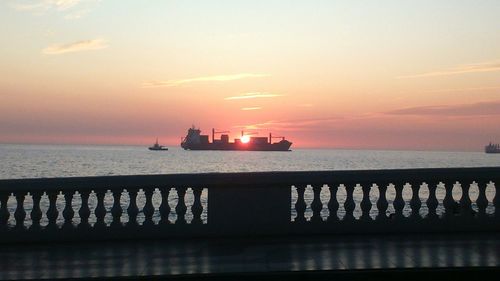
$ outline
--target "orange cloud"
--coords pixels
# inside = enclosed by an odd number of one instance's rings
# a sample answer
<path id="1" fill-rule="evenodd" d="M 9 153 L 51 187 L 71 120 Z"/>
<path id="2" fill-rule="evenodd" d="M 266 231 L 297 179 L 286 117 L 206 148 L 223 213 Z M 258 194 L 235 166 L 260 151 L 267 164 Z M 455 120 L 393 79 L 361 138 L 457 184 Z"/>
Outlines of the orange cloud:
<path id="1" fill-rule="evenodd" d="M 241 110 L 246 111 L 259 110 L 263 108 L 261 107 L 243 107 L 245 108 L 241 108 Z"/>
<path id="2" fill-rule="evenodd" d="M 470 104 L 451 105 L 435 106 L 427 106 L 413 107 L 401 109 L 385 112 L 386 114 L 395 115 L 434 115 L 457 116 L 479 116 L 496 115 L 500 115 L 500 100 L 498 101 L 482 102 Z"/>
<path id="3" fill-rule="evenodd" d="M 323 125 L 329 123 L 336 122 L 340 120 L 345 120 L 345 117 L 339 116 L 334 116 L 332 117 L 321 118 L 301 119 L 279 120 L 271 120 L 260 123 L 256 123 L 252 124 L 234 126 L 237 128 L 243 128 L 249 130 L 260 130 L 272 128 L 274 129 L 278 129 L 282 131 L 293 131 L 300 130 L 306 128 L 311 128 L 316 125 Z"/>
<path id="4" fill-rule="evenodd" d="M 248 99 L 263 98 L 267 98 L 280 97 L 285 95 L 276 94 L 262 93 L 247 93 L 242 95 L 237 96 L 233 96 L 224 98 L 226 100 L 233 100 Z"/>
<path id="5" fill-rule="evenodd" d="M 493 62 L 479 63 L 462 65 L 442 70 L 412 75 L 396 77 L 399 78 L 416 78 L 427 77 L 444 76 L 461 74 L 470 73 L 485 72 L 500 71 L 500 61 L 495 61 Z"/>
<path id="6" fill-rule="evenodd" d="M 42 54 L 49 55 L 56 55 L 60 54 L 78 52 L 92 50 L 96 50 L 103 49 L 108 47 L 105 40 L 99 39 L 95 39 L 91 40 L 86 40 L 74 42 L 66 44 L 60 44 L 52 45 L 42 50 Z"/>
<path id="7" fill-rule="evenodd" d="M 252 78 L 268 77 L 269 75 L 265 74 L 245 73 L 241 73 L 239 74 L 221 75 L 200 77 L 184 79 L 174 80 L 160 81 L 156 80 L 150 81 L 146 81 L 142 83 L 143 88 L 158 87 L 172 87 L 190 83 L 199 82 L 222 82 Z"/>
<path id="8" fill-rule="evenodd" d="M 476 87 L 472 88 L 455 88 L 445 89 L 441 89 L 426 91 L 426 93 L 438 93 L 455 92 L 459 92 L 478 91 L 490 91 L 499 90 L 500 88 L 500 87 Z"/>

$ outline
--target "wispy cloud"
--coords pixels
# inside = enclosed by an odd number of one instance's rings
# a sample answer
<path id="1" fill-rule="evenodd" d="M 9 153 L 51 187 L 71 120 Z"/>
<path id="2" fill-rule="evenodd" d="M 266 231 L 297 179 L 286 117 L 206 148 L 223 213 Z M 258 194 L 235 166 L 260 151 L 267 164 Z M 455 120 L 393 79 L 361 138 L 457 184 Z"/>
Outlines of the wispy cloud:
<path id="1" fill-rule="evenodd" d="M 245 125 L 239 125 L 234 127 L 249 130 L 266 130 L 272 128 L 281 131 L 295 131 L 300 130 L 309 129 L 315 126 L 322 126 L 329 123 L 336 122 L 341 120 L 345 120 L 345 117 L 339 116 L 334 116 L 330 117 L 320 118 L 300 119 L 278 120 L 271 120 L 260 123 L 249 124 Z"/>
<path id="2" fill-rule="evenodd" d="M 91 11 L 88 9 L 83 9 L 85 10 L 81 10 L 70 13 L 64 16 L 65 19 L 72 20 L 79 19 L 88 14 Z"/>
<path id="3" fill-rule="evenodd" d="M 496 87 L 483 87 L 463 88 L 455 88 L 445 89 L 441 89 L 426 91 L 426 93 L 437 93 L 456 92 L 460 92 L 479 91 L 487 91 L 500 90 L 500 86 Z"/>
<path id="4" fill-rule="evenodd" d="M 244 107 L 240 109 L 244 111 L 249 111 L 258 110 L 262 109 L 262 107 Z"/>
<path id="5" fill-rule="evenodd" d="M 385 112 L 385 114 L 394 115 L 404 115 L 427 116 L 433 115 L 446 116 L 481 116 L 500 115 L 500 100 L 495 101 L 482 102 L 467 104 L 452 105 L 434 106 L 427 106 L 413 107 L 401 109 Z"/>
<path id="6" fill-rule="evenodd" d="M 47 47 L 42 50 L 42 54 L 49 55 L 55 55 L 68 53 L 103 49 L 108 47 L 105 40 L 99 39 L 95 39 L 91 40 L 86 40 L 80 41 L 64 44 L 58 44 L 52 45 Z"/>
<path id="7" fill-rule="evenodd" d="M 492 62 L 478 63 L 461 65 L 446 69 L 430 72 L 404 76 L 396 77 L 399 78 L 416 78 L 427 77 L 444 76 L 471 73 L 485 72 L 500 71 L 500 61 L 494 61 Z"/>
<path id="8" fill-rule="evenodd" d="M 285 96 L 280 94 L 262 93 L 246 93 L 246 94 L 235 96 L 227 97 L 223 99 L 226 100 L 236 100 L 247 99 L 266 98 L 271 98 Z"/>
<path id="9" fill-rule="evenodd" d="M 22 3 L 17 2 L 12 4 L 12 7 L 18 10 L 46 10 L 53 9 L 60 10 L 65 10 L 75 6 L 79 4 L 83 0 L 40 0 L 36 1 L 22 1 Z"/>
<path id="10" fill-rule="evenodd" d="M 33 0 L 29 1 L 18 1 L 10 4 L 11 7 L 17 10 L 22 11 L 27 11 L 32 12 L 36 14 L 44 14 L 51 11 L 55 11 L 66 14 L 64 17 L 66 19 L 78 19 L 82 17 L 90 11 L 89 7 L 94 3 L 100 2 L 102 0 Z"/>
<path id="11" fill-rule="evenodd" d="M 186 84 L 198 82 L 224 82 L 252 78 L 268 77 L 268 74 L 244 73 L 239 74 L 221 75 L 200 77 L 184 79 L 174 80 L 159 81 L 159 80 L 146 81 L 141 85 L 145 88 L 156 87 L 172 87 L 181 85 Z"/>
<path id="12" fill-rule="evenodd" d="M 42 2 L 38 2 L 34 3 L 11 3 L 10 6 L 16 10 L 21 11 L 28 11 L 39 10 L 39 9 L 43 10 L 47 10 L 49 8 Z"/>

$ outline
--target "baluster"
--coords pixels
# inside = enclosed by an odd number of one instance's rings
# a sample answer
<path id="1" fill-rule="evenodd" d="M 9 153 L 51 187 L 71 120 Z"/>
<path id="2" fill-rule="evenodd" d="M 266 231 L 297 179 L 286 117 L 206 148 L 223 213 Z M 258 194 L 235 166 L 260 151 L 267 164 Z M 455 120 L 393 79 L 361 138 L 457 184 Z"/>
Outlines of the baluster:
<path id="1" fill-rule="evenodd" d="M 193 219 L 191 223 L 194 224 L 203 224 L 202 220 L 201 215 L 203 211 L 203 207 L 201 203 L 201 196 L 203 188 L 199 187 L 192 187 L 194 198 L 193 206 L 192 207 Z"/>
<path id="2" fill-rule="evenodd" d="M 106 193 L 106 189 L 98 189 L 97 191 L 93 191 L 96 193 L 97 201 L 97 205 L 95 210 L 96 222 L 95 226 L 94 227 L 98 228 L 102 228 L 106 226 L 104 219 L 106 214 L 106 210 L 104 204 L 104 198 Z"/>
<path id="3" fill-rule="evenodd" d="M 445 188 L 445 196 L 443 200 L 443 205 L 445 209 L 445 211 L 444 218 L 449 219 L 453 219 L 454 217 L 456 202 L 454 201 L 452 193 L 453 189 L 454 183 L 450 181 L 451 182 L 445 182 L 443 183 Z"/>
<path id="4" fill-rule="evenodd" d="M 15 228 L 18 229 L 24 229 L 24 222 L 26 215 L 26 213 L 24 207 L 24 201 L 26 194 L 25 192 L 17 192 L 15 196 L 17 205 L 14 215 L 16 222 Z"/>
<path id="5" fill-rule="evenodd" d="M 7 204 L 10 194 L 11 193 L 3 192 L 1 193 L 0 194 L 0 205 L 1 203 L 0 210 L 0 230 L 7 230 L 8 228 L 8 222 L 10 215 L 10 214 L 7 208 Z"/>
<path id="6" fill-rule="evenodd" d="M 422 203 L 419 194 L 420 188 L 420 184 L 416 182 L 412 182 L 411 185 L 412 193 L 412 197 L 410 201 L 411 213 L 411 214 L 410 218 L 414 220 L 420 220 L 421 218 L 419 213 Z"/>
<path id="7" fill-rule="evenodd" d="M 144 193 L 146 198 L 146 202 L 144 207 L 143 210 L 145 217 L 144 225 L 146 226 L 150 226 L 154 225 L 152 218 L 154 214 L 154 207 L 152 203 L 152 199 L 154 192 L 154 188 L 148 187 L 149 188 L 144 188 Z"/>
<path id="8" fill-rule="evenodd" d="M 53 229 L 57 228 L 56 220 L 57 220 L 59 213 L 56 206 L 58 191 L 48 191 L 47 194 L 49 201 L 49 209 L 47 210 L 47 214 L 48 222 L 47 229 Z"/>
<path id="9" fill-rule="evenodd" d="M 116 189 L 112 189 L 112 194 L 114 201 L 113 205 L 111 209 L 111 212 L 113 220 L 111 224 L 112 229 L 113 228 L 119 228 L 122 226 L 121 221 L 121 216 L 123 212 L 122 209 L 120 202 L 122 191 L 122 189 L 118 189 L 114 188 Z"/>
<path id="10" fill-rule="evenodd" d="M 372 204 L 370 200 L 370 195 L 371 185 L 368 183 L 363 183 L 361 186 L 363 194 L 363 197 L 361 202 L 360 205 L 362 212 L 362 214 L 360 220 L 365 221 L 371 221 L 370 212 L 372 205 Z"/>
<path id="11" fill-rule="evenodd" d="M 136 189 L 128 191 L 130 200 L 129 206 L 127 210 L 129 218 L 129 221 L 127 225 L 136 226 L 138 225 L 137 220 L 137 216 L 139 212 L 137 205 L 137 202 L 136 202 L 138 190 L 134 190 Z"/>
<path id="12" fill-rule="evenodd" d="M 176 188 L 178 195 L 178 203 L 175 209 L 177 214 L 177 219 L 176 224 L 186 224 L 185 213 L 186 215 L 187 207 L 185 203 L 185 196 L 187 188 L 185 187 L 176 187 Z"/>
<path id="13" fill-rule="evenodd" d="M 493 183 L 495 187 L 495 196 L 493 200 L 493 204 L 495 209 L 495 213 L 494 214 L 497 220 L 500 220 L 500 185 L 498 182 L 498 181 Z"/>
<path id="14" fill-rule="evenodd" d="M 386 194 L 387 192 L 388 183 L 383 182 L 377 185 L 379 189 L 379 198 L 377 202 L 378 216 L 376 219 L 378 221 L 382 221 L 387 219 L 387 211 L 389 204 L 387 200 Z"/>
<path id="15" fill-rule="evenodd" d="M 168 198 L 170 190 L 170 188 L 166 188 L 162 187 L 164 188 L 160 188 L 162 200 L 159 210 L 161 218 L 160 223 L 161 224 L 163 225 L 170 224 L 169 217 L 169 216 L 171 209 L 168 203 Z"/>
<path id="16" fill-rule="evenodd" d="M 339 208 L 339 204 L 337 198 L 338 185 L 336 184 L 331 184 L 329 185 L 330 195 L 330 199 L 328 204 L 329 216 L 327 220 L 328 222 L 339 221 L 339 219 L 337 213 Z"/>
<path id="17" fill-rule="evenodd" d="M 79 212 L 78 212 L 81 219 L 81 223 L 77 226 L 80 228 L 86 229 L 84 228 L 90 228 L 89 219 L 91 212 L 89 208 L 88 199 L 89 201 L 90 191 L 88 190 L 82 190 L 84 191 L 79 191 L 81 198 L 81 206 Z"/>
<path id="18" fill-rule="evenodd" d="M 487 216 L 486 215 L 486 210 L 488 203 L 488 201 L 486 195 L 486 187 L 487 183 L 484 181 L 479 181 L 477 182 L 478 190 L 479 194 L 477 199 L 476 202 L 478 209 L 478 216 L 482 218 Z"/>
<path id="19" fill-rule="evenodd" d="M 32 226 L 29 228 L 34 230 L 37 229 L 37 230 L 41 228 L 40 223 L 42 216 L 42 212 L 40 207 L 40 203 L 42 195 L 43 192 L 37 191 L 33 192 L 32 191 L 33 207 L 31 213 Z"/>
<path id="20" fill-rule="evenodd" d="M 462 189 L 462 196 L 460 200 L 461 211 L 460 215 L 467 218 L 472 216 L 473 212 L 471 205 L 471 201 L 470 199 L 469 192 L 470 184 L 465 183 L 461 183 Z"/>
<path id="21" fill-rule="evenodd" d="M 301 185 L 296 187 L 298 198 L 297 196 L 297 201 L 295 205 L 297 216 L 295 219 L 296 222 L 300 222 L 302 223 L 306 221 L 305 217 L 305 213 L 306 207 L 304 196 L 305 190 L 305 186 Z"/>
<path id="22" fill-rule="evenodd" d="M 74 211 L 72 207 L 72 202 L 74 194 L 72 191 L 68 191 L 64 193 L 65 203 L 65 207 L 63 211 L 63 216 L 65 221 L 63 227 L 66 228 L 73 228 L 72 220 L 74 216 Z"/>
<path id="23" fill-rule="evenodd" d="M 344 221 L 353 221 L 355 220 L 353 212 L 355 209 L 355 202 L 353 196 L 354 189 L 356 185 L 354 184 L 344 184 L 346 191 L 346 200 L 344 204 L 346 215 L 344 219 Z"/>
<path id="24" fill-rule="evenodd" d="M 404 183 L 402 182 L 396 182 L 394 183 L 395 193 L 396 193 L 395 198 L 393 204 L 395 211 L 394 218 L 397 219 L 402 219 L 404 218 L 403 213 L 404 208 L 406 203 L 403 198 L 402 193 L 403 193 Z"/>
<path id="25" fill-rule="evenodd" d="M 437 212 L 436 214 L 436 209 L 439 203 L 436 197 L 437 182 L 431 182 L 429 184 L 428 182 L 429 196 L 429 197 L 427 201 L 427 205 L 429 210 L 429 216 L 428 214 L 429 219 L 437 219 L 438 217 Z"/>
<path id="26" fill-rule="evenodd" d="M 323 206 L 320 198 L 321 186 L 312 186 L 313 192 L 313 200 L 311 204 L 311 208 L 313 212 L 313 215 L 311 219 L 312 222 L 318 223 L 323 221 L 321 217 L 321 211 Z"/>

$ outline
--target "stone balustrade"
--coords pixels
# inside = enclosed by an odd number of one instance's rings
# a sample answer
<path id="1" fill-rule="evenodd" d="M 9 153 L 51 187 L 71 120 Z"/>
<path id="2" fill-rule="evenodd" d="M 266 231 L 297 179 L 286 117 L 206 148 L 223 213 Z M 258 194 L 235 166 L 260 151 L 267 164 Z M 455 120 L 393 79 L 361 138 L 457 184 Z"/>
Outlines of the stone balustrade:
<path id="1" fill-rule="evenodd" d="M 109 240 L 119 239 L 230 236 L 289 235 L 366 233 L 452 232 L 463 231 L 500 231 L 499 195 L 500 168 L 447 168 L 437 169 L 296 172 L 229 173 L 125 176 L 0 180 L 0 242 Z"/>

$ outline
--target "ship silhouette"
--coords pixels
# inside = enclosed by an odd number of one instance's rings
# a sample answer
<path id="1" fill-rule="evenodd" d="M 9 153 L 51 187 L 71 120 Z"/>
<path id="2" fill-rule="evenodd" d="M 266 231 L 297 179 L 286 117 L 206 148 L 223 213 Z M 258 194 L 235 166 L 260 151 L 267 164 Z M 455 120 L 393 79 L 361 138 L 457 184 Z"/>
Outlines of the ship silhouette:
<path id="1" fill-rule="evenodd" d="M 167 147 L 163 146 L 158 143 L 158 138 L 156 138 L 156 142 L 151 146 L 147 148 L 150 150 L 155 151 L 167 151 L 168 149 Z"/>
<path id="2" fill-rule="evenodd" d="M 488 153 L 500 153 L 500 145 L 498 144 L 492 144 L 491 142 L 486 146 L 485 147 L 485 152 Z"/>
<path id="3" fill-rule="evenodd" d="M 255 151 L 290 151 L 291 142 L 282 137 L 273 136 L 269 133 L 269 137 L 249 137 L 242 132 L 242 139 L 234 139 L 234 142 L 230 142 L 229 139 L 228 131 L 217 132 L 212 128 L 212 142 L 209 141 L 209 135 L 201 135 L 201 130 L 194 126 L 189 128 L 186 137 L 182 138 L 181 143 L 181 147 L 186 150 L 232 150 Z M 218 134 L 221 133 L 220 139 L 215 139 L 215 134 Z M 272 140 L 277 138 L 282 139 L 277 142 L 272 142 Z"/>

